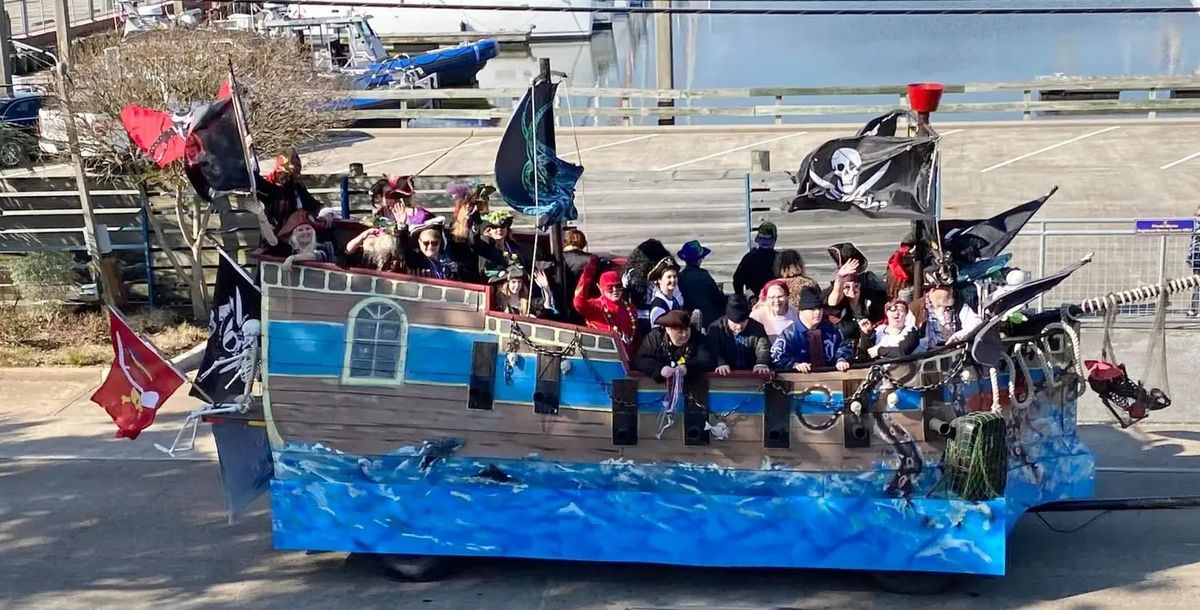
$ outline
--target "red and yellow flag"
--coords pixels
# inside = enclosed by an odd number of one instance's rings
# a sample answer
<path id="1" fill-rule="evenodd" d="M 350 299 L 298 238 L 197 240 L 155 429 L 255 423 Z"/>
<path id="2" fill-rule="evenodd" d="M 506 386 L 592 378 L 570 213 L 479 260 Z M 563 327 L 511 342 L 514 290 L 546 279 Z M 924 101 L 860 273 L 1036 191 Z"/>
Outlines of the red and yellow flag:
<path id="1" fill-rule="evenodd" d="M 137 439 L 140 432 L 152 424 L 157 410 L 186 379 L 150 345 L 139 337 L 129 326 L 126 320 L 114 309 L 110 308 L 110 336 L 114 351 L 114 360 L 103 383 L 91 397 L 92 401 L 104 408 L 118 427 L 117 438 Z"/>

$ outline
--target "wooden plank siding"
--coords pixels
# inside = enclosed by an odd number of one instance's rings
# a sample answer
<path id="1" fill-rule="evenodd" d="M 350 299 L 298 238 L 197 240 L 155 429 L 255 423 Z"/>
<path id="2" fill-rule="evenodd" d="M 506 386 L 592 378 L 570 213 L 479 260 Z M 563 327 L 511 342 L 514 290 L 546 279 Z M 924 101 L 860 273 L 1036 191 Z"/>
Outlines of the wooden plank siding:
<path id="1" fill-rule="evenodd" d="M 645 239 L 656 237 L 673 251 L 689 239 L 700 239 L 715 251 L 705 264 L 720 281 L 727 281 L 744 251 L 745 212 L 742 203 L 746 173 L 733 171 L 675 171 L 585 175 L 581 189 L 579 226 L 586 227 L 592 252 L 624 256 Z M 82 223 L 72 177 L 15 177 L 0 180 L 0 253 L 21 253 L 49 250 L 83 251 Z M 189 277 L 181 278 L 175 273 L 165 252 L 170 249 L 187 272 L 193 261 L 179 226 L 191 231 L 191 217 L 180 220 L 176 215 L 173 194 L 151 193 L 148 203 L 159 232 L 151 231 L 151 264 L 157 289 L 186 300 Z M 145 261 L 140 209 L 145 203 L 137 193 L 136 185 L 97 182 L 89 185 L 100 212 L 98 222 L 108 224 L 111 241 L 128 265 Z M 206 228 L 211 236 L 243 264 L 248 264 L 245 253 L 259 244 L 257 224 L 251 214 L 238 211 L 211 215 Z M 453 208 L 444 186 L 455 180 L 494 181 L 493 176 L 465 175 L 418 176 L 414 202 L 446 217 Z M 329 207 L 341 210 L 342 174 L 323 174 L 304 176 L 309 190 Z M 373 211 L 367 189 L 379 176 L 350 178 L 347 193 L 352 217 L 360 217 Z M 217 267 L 215 246 L 208 242 L 200 252 L 206 282 L 211 288 Z M 518 216 L 515 224 L 518 229 L 530 229 L 533 220 Z M 724 200 L 735 204 L 714 202 L 714 196 Z M 493 205 L 504 207 L 498 196 Z"/>

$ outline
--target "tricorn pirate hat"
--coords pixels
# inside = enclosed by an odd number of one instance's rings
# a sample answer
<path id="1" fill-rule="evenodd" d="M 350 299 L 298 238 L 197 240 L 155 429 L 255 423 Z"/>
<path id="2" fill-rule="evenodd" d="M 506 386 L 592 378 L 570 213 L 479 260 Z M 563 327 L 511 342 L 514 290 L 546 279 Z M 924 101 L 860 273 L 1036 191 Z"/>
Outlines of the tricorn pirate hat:
<path id="1" fill-rule="evenodd" d="M 834 262 L 836 267 L 840 267 L 847 262 L 851 260 L 859 260 L 859 273 L 865 271 L 868 261 L 864 254 L 855 246 L 851 242 L 832 244 L 827 250 Z"/>

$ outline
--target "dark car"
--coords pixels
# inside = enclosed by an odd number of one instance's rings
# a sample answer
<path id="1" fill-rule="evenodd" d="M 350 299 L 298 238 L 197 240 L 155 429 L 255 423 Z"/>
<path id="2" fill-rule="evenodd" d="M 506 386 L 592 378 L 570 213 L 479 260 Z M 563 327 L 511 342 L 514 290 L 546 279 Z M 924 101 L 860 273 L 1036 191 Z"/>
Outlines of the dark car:
<path id="1" fill-rule="evenodd" d="M 39 130 L 39 112 L 45 99 L 42 93 L 18 92 L 14 97 L 0 98 L 0 167 L 15 167 L 23 164 L 38 152 L 37 141 Z"/>

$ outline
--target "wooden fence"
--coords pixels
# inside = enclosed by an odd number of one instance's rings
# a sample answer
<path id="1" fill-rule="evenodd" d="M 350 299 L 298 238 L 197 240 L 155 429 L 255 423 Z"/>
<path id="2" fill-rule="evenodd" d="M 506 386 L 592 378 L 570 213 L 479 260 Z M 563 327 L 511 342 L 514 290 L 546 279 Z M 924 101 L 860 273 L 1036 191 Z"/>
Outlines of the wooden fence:
<path id="1" fill-rule="evenodd" d="M 578 222 L 573 223 L 587 233 L 593 251 L 625 255 L 646 238 L 658 238 L 674 253 L 686 240 L 698 239 L 715 252 L 705 263 L 719 281 L 728 282 L 745 249 L 746 197 L 746 171 L 729 170 L 585 174 L 577 191 Z M 105 223 L 114 250 L 121 256 L 132 300 L 148 301 L 152 291 L 158 304 L 182 304 L 189 301 L 192 257 L 183 233 L 191 230 L 192 216 L 186 211 L 181 219 L 176 210 L 173 194 L 145 193 L 128 185 L 96 184 L 92 185 L 99 223 Z M 0 256 L 52 250 L 83 252 L 82 224 L 73 178 L 12 178 L 0 182 Z M 305 176 L 305 182 L 319 199 L 334 208 L 348 207 L 352 218 L 369 213 L 371 204 L 365 190 L 376 177 L 351 178 L 337 174 Z M 237 212 L 209 217 L 207 233 L 244 263 L 246 252 L 258 244 L 257 225 L 251 215 Z M 444 189 L 448 182 L 460 179 L 492 180 L 487 176 L 419 176 L 415 201 L 437 214 L 448 215 L 452 204 Z M 784 237 L 789 246 L 799 245 L 821 265 L 826 236 L 806 231 Z M 206 244 L 199 254 L 206 285 L 213 282 L 218 261 L 214 244 Z M 803 235 L 811 235 L 812 244 L 791 244 Z M 531 219 L 518 217 L 518 225 L 531 226 Z M 492 205 L 504 206 L 497 196 Z"/>
<path id="2" fill-rule="evenodd" d="M 574 87 L 560 87 L 557 100 L 559 122 L 565 120 L 564 105 L 571 99 L 570 113 L 583 122 L 615 121 L 628 125 L 639 119 L 682 117 L 769 118 L 780 124 L 788 117 L 880 114 L 908 104 L 906 84 L 873 86 L 765 87 L 670 90 Z M 1027 119 L 1043 116 L 1102 114 L 1139 114 L 1152 119 L 1160 113 L 1200 113 L 1200 77 L 1122 77 L 1118 78 L 1059 78 L 1020 82 L 947 84 L 938 114 L 1009 114 Z M 497 88 L 491 89 L 377 90 L 349 92 L 350 97 L 362 99 L 395 100 L 399 108 L 346 111 L 355 120 L 395 119 L 404 124 L 411 119 L 505 119 L 525 92 L 525 88 Z M 858 104 L 829 103 L 821 98 L 860 97 L 873 98 Z M 456 108 L 451 105 L 492 105 L 488 107 Z M 976 102 L 981 96 L 998 99 Z"/>

